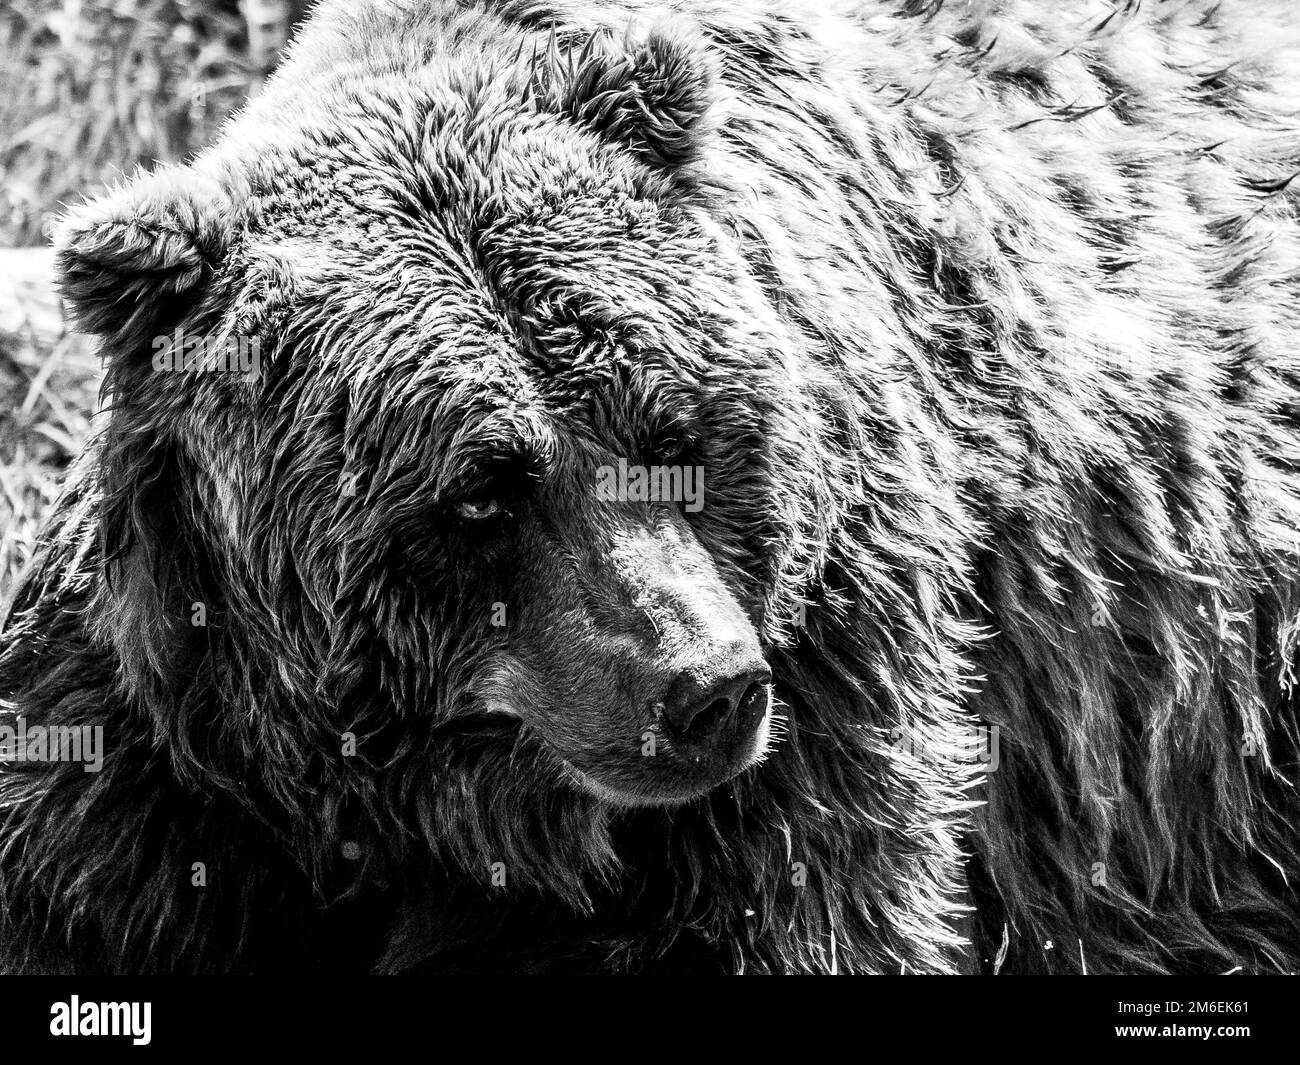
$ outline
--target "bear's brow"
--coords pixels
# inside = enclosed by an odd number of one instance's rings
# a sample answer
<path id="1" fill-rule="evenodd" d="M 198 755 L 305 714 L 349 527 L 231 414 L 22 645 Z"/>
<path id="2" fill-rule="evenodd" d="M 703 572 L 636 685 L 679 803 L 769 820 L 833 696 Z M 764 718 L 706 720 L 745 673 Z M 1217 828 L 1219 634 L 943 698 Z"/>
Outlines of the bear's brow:
<path id="1" fill-rule="evenodd" d="M 443 458 L 434 487 L 435 498 L 441 502 L 497 487 L 506 487 L 521 490 L 544 477 L 554 462 L 554 441 L 549 434 L 533 431 L 495 427 L 487 432 L 475 431 L 454 438 Z"/>

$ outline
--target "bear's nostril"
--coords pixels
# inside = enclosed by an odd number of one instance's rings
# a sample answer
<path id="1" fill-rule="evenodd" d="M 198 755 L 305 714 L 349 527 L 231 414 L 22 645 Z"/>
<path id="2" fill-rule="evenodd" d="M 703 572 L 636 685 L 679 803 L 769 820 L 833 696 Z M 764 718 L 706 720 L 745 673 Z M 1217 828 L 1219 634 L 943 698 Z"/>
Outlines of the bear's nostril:
<path id="1" fill-rule="evenodd" d="M 702 709 L 692 715 L 690 720 L 683 731 L 687 738 L 696 740 L 706 738 L 718 729 L 730 715 L 732 707 L 728 700 L 720 698 L 714 700 Z"/>

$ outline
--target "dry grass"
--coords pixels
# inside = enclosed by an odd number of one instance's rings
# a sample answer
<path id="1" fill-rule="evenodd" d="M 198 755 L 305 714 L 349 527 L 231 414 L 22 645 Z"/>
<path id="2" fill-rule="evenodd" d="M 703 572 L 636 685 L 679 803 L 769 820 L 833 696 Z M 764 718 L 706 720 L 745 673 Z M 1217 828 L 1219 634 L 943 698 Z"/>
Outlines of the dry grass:
<path id="1" fill-rule="evenodd" d="M 0 246 L 40 244 L 60 206 L 143 164 L 180 159 L 208 141 L 221 121 L 245 99 L 261 75 L 245 57 L 247 37 L 242 17 L 218 4 L 179 3 L 171 0 L 9 0 L 0 10 L 0 195 Z"/>
<path id="2" fill-rule="evenodd" d="M 99 383 L 99 365 L 89 338 L 67 331 L 53 286 L 51 254 L 44 249 L 0 250 L 0 603 L 5 602 L 14 577 L 31 552 L 42 519 L 57 492 L 60 477 L 68 462 L 79 452 L 87 434 Z"/>
<path id="3" fill-rule="evenodd" d="M 40 247 L 63 206 L 142 166 L 183 159 L 209 141 L 224 118 L 255 91 L 305 0 L 189 0 L 5 0 L 0 6 L 0 614 L 57 490 L 63 470 L 82 447 L 98 392 L 99 368 L 90 340 L 68 332 L 53 287 L 51 255 Z"/>

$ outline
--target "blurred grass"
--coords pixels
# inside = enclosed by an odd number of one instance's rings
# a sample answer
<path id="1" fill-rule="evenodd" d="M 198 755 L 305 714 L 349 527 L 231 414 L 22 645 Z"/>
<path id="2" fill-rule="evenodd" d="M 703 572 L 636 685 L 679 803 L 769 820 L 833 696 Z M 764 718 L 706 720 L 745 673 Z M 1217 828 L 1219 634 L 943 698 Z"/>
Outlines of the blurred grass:
<path id="1" fill-rule="evenodd" d="M 67 331 L 53 287 L 53 256 L 45 249 L 0 249 L 0 446 L 0 616 L 17 572 L 32 552 L 43 517 L 57 494 L 59 479 L 67 463 L 79 452 L 87 434 L 100 374 L 91 338 Z"/>
<path id="2" fill-rule="evenodd" d="M 266 70 L 249 56 L 250 40 L 258 40 L 236 7 L 181 0 L 8 0 L 0 10 L 0 184 L 0 246 L 40 244 L 60 206 L 141 165 L 182 158 L 208 142 L 223 119 L 253 91 Z M 289 8 L 280 0 L 277 5 L 285 16 Z"/>
<path id="3" fill-rule="evenodd" d="M 68 332 L 53 284 L 51 255 L 44 248 L 51 225 L 62 209 L 140 167 L 184 159 L 210 141 L 222 121 L 255 90 L 272 67 L 304 0 L 0 0 L 0 616 L 18 570 L 29 556 L 66 464 L 82 449 L 96 401 L 100 371 L 91 340 Z"/>

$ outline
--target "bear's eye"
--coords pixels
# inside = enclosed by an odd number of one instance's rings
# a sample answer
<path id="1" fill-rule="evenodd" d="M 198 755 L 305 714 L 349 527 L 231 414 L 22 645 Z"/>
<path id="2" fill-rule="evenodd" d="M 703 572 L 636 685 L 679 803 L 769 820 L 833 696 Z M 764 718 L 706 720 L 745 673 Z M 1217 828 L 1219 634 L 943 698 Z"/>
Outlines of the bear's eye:
<path id="1" fill-rule="evenodd" d="M 655 464 L 670 466 L 692 465 L 697 457 L 697 441 L 690 435 L 667 434 L 657 438 L 650 443 L 649 450 Z"/>
<path id="2" fill-rule="evenodd" d="M 498 500 L 488 497 L 479 497 L 465 500 L 455 505 L 455 513 L 461 518 L 468 521 L 483 521 L 497 516 L 502 513 L 502 506 Z"/>

